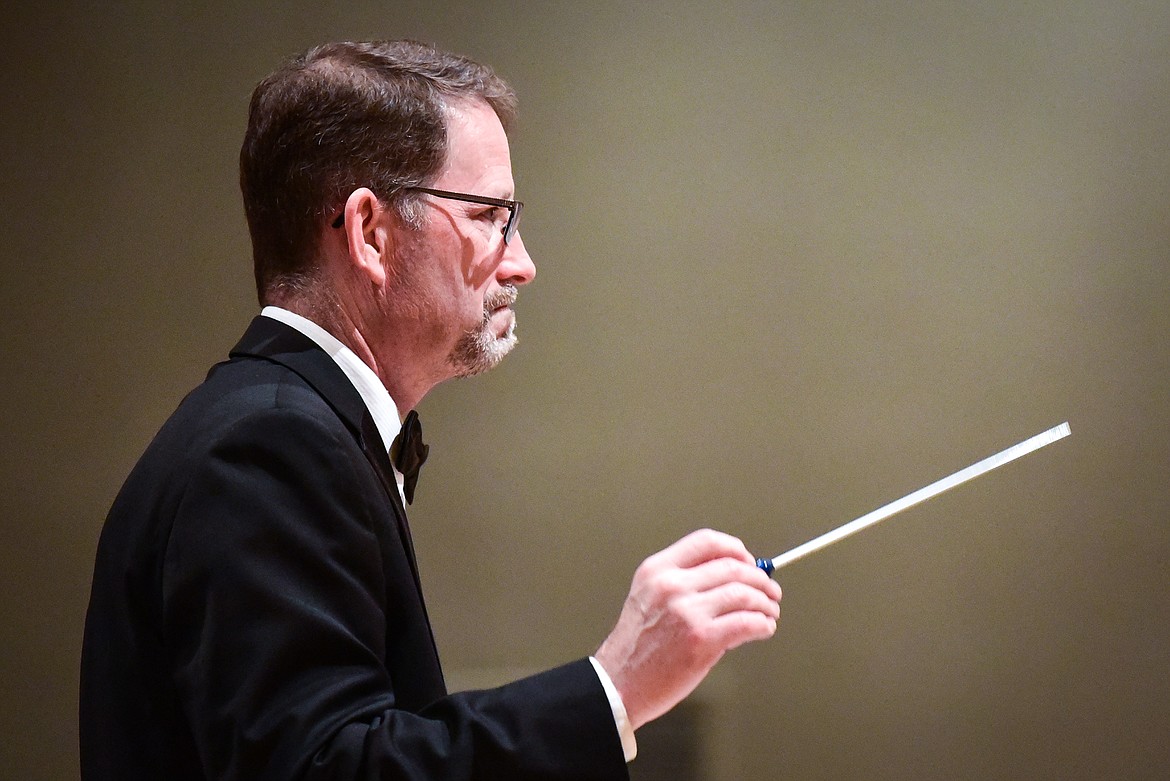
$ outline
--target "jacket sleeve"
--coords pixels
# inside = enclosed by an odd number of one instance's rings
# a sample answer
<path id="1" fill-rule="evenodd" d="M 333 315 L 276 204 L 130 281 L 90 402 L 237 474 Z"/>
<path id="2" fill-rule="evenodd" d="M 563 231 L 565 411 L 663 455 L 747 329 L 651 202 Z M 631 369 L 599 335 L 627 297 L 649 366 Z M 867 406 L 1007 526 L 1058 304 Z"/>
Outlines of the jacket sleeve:
<path id="1" fill-rule="evenodd" d="M 207 777 L 218 779 L 452 779 L 614 779 L 628 776 L 606 696 L 587 658 L 497 689 L 441 697 L 424 707 L 405 709 L 395 696 L 395 676 L 385 663 L 387 645 L 399 630 L 382 554 L 386 540 L 385 492 L 374 471 L 345 427 L 298 410 L 279 408 L 251 414 L 195 448 L 162 560 L 163 637 L 173 662 L 173 676 Z"/>

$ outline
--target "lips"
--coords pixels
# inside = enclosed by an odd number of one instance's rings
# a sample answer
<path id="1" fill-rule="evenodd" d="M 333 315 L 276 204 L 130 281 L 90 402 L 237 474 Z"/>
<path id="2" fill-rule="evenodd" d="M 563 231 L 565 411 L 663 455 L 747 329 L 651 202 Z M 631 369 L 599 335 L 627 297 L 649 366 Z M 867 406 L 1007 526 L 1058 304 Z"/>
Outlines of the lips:
<path id="1" fill-rule="evenodd" d="M 488 325 L 498 332 L 497 336 L 502 337 L 508 335 L 515 326 L 515 314 L 508 306 L 501 306 L 492 310 L 488 316 Z"/>
<path id="2" fill-rule="evenodd" d="M 489 319 L 502 312 L 509 312 L 512 305 L 516 301 L 518 290 L 513 286 L 503 286 L 500 290 L 486 296 L 484 304 L 485 314 L 485 319 Z"/>

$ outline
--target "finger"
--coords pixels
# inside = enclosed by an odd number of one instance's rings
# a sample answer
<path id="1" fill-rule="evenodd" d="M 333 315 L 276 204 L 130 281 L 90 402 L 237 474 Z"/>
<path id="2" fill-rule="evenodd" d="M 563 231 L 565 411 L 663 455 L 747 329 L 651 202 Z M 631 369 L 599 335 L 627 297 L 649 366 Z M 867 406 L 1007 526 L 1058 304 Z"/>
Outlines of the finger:
<path id="1" fill-rule="evenodd" d="M 656 555 L 666 563 L 679 567 L 688 568 L 710 560 L 725 557 L 737 559 L 753 565 L 755 560 L 740 540 L 730 535 L 710 529 L 702 529 L 689 534 Z"/>
<path id="2" fill-rule="evenodd" d="M 778 619 L 753 611 L 739 611 L 726 614 L 713 619 L 708 630 L 708 641 L 726 650 L 730 650 L 748 642 L 762 640 L 772 637 L 775 633 L 778 625 Z"/>
<path id="3" fill-rule="evenodd" d="M 778 584 L 752 563 L 726 557 L 707 561 L 682 571 L 679 576 L 681 582 L 694 591 L 705 591 L 730 582 L 740 582 L 759 590 L 774 600 L 779 600 L 782 592 Z"/>
<path id="4" fill-rule="evenodd" d="M 689 600 L 690 608 L 699 610 L 703 614 L 713 618 L 740 611 L 758 612 L 774 619 L 779 617 L 780 613 L 779 603 L 757 589 L 739 582 L 731 582 L 692 596 Z"/>

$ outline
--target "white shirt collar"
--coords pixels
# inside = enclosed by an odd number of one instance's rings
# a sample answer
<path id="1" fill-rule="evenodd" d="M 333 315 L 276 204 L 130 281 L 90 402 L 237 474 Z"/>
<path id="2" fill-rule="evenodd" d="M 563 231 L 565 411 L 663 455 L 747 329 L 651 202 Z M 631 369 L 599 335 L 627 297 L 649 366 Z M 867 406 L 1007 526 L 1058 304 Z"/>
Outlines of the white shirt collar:
<path id="1" fill-rule="evenodd" d="M 369 411 L 383 441 L 383 449 L 388 451 L 391 444 L 401 429 L 401 422 L 396 404 L 374 371 L 352 351 L 331 334 L 314 322 L 289 310 L 274 306 L 265 306 L 260 315 L 279 321 L 295 329 L 317 344 L 332 358 L 357 390 Z M 395 477 L 402 494 L 404 478 L 395 468 Z"/>

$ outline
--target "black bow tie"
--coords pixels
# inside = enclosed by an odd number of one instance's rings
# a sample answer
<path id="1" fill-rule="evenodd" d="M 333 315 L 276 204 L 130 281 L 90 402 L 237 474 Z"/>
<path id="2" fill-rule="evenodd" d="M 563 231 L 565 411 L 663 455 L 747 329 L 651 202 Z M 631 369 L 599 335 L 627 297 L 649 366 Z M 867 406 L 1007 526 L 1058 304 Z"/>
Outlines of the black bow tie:
<path id="1" fill-rule="evenodd" d="M 389 454 L 391 460 L 395 467 L 404 477 L 403 493 L 408 504 L 412 502 L 420 468 L 426 460 L 430 448 L 422 440 L 421 424 L 416 412 L 412 410 L 407 415 L 398 434 L 392 443 Z"/>

